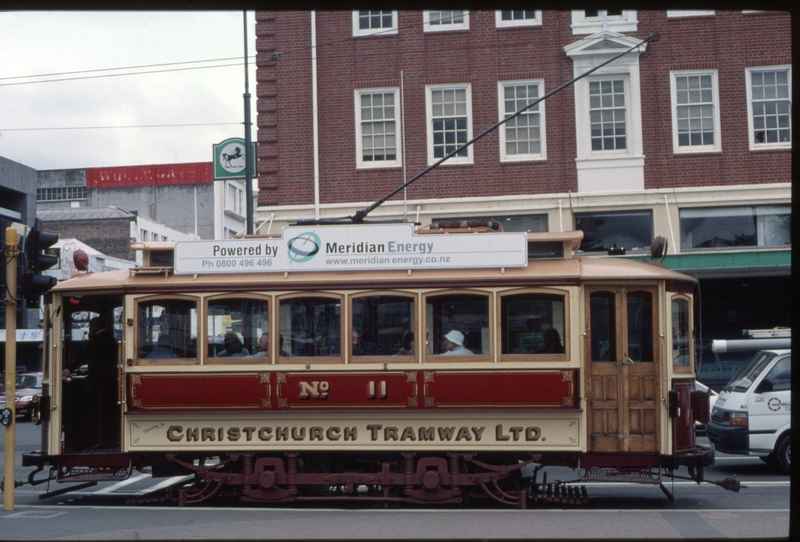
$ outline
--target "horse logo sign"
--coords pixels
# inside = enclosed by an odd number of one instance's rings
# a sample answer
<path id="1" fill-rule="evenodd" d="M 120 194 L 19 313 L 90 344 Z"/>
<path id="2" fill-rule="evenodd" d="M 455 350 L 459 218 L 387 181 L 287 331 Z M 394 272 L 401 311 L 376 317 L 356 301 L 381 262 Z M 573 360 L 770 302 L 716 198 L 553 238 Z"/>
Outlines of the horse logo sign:
<path id="1" fill-rule="evenodd" d="M 250 160 L 252 177 L 256 177 L 255 158 L 256 153 L 255 148 L 255 143 L 251 143 L 249 152 L 245 152 L 245 141 L 241 138 L 229 138 L 213 146 L 214 162 L 214 180 L 241 179 L 246 178 L 246 160 Z"/>

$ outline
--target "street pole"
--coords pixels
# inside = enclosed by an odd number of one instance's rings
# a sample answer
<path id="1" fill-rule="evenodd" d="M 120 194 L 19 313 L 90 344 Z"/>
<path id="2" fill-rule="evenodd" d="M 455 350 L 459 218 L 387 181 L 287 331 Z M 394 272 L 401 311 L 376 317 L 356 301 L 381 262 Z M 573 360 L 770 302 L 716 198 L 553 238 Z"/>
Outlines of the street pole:
<path id="1" fill-rule="evenodd" d="M 19 238 L 16 228 L 8 227 L 6 231 L 6 315 L 6 342 L 5 351 L 6 361 L 5 384 L 6 409 L 10 409 L 10 423 L 5 427 L 4 468 L 3 490 L 4 494 L 4 510 L 9 511 L 14 510 L 15 473 L 15 422 L 16 408 L 15 404 L 16 392 L 16 334 L 17 322 L 16 313 L 17 305 L 15 297 L 17 289 L 17 265 Z"/>
<path id="2" fill-rule="evenodd" d="M 244 28 L 244 57 L 245 79 L 244 107 L 245 121 L 245 147 L 246 163 L 245 167 L 246 179 L 246 190 L 247 234 L 252 235 L 254 231 L 253 187 L 252 182 L 253 173 L 251 163 L 251 159 L 256 158 L 250 156 L 251 148 L 251 119 L 249 86 L 248 63 L 247 17 L 246 10 L 243 12 Z"/>

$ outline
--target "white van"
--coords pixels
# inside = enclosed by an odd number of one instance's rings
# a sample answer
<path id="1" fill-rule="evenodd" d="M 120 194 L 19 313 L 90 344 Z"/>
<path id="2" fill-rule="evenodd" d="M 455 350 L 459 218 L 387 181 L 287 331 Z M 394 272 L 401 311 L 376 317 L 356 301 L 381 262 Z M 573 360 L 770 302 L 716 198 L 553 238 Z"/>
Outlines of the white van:
<path id="1" fill-rule="evenodd" d="M 756 353 L 752 360 L 743 367 L 722 390 L 711 413 L 711 418 L 706 427 L 706 434 L 717 450 L 726 453 L 760 456 L 765 461 L 777 464 L 786 474 L 790 474 L 791 452 L 790 448 L 791 410 L 791 350 L 763 350 Z"/>

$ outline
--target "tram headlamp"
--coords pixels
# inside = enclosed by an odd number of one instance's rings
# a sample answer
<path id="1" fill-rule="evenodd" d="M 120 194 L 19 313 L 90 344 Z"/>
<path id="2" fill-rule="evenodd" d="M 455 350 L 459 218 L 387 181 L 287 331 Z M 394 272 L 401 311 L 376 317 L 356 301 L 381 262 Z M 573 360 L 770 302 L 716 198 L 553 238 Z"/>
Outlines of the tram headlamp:
<path id="1" fill-rule="evenodd" d="M 30 402 L 33 400 L 33 396 L 29 396 L 31 395 L 27 396 L 16 397 L 16 402 Z"/>

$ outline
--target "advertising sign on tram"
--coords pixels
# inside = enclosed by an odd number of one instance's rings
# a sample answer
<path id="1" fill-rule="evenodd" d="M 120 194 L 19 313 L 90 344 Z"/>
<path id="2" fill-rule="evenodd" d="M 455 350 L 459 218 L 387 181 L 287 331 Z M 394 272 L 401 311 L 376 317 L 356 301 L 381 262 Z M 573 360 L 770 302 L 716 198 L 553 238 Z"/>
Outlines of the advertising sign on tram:
<path id="1" fill-rule="evenodd" d="M 475 235 L 415 234 L 412 224 L 308 227 L 290 226 L 284 229 L 282 238 L 273 238 L 177 242 L 175 248 L 175 272 L 179 274 L 282 272 L 315 271 L 438 269 L 491 267 L 524 267 L 527 263 L 527 234 L 522 232 Z"/>

